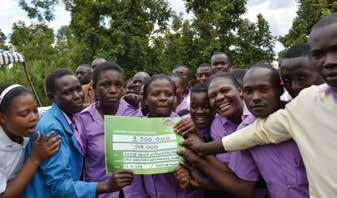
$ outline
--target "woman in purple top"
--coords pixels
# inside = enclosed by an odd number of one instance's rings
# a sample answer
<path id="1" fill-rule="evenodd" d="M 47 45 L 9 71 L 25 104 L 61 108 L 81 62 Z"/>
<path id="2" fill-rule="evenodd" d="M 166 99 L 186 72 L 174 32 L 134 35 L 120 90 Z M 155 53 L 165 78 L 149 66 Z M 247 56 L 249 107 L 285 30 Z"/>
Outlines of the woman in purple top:
<path id="1" fill-rule="evenodd" d="M 156 75 L 152 77 L 145 83 L 143 91 L 143 96 L 144 102 L 148 108 L 148 112 L 147 117 L 168 117 L 175 116 L 174 111 L 174 105 L 176 93 L 175 85 L 173 81 L 168 77 L 164 75 Z M 188 197 L 194 198 L 203 197 L 203 193 L 198 190 L 189 190 L 180 188 L 172 172 L 167 174 L 143 175 L 144 181 L 145 190 L 148 196 L 152 198 L 183 198 Z"/>
<path id="2" fill-rule="evenodd" d="M 197 130 L 199 136 L 206 142 L 208 142 L 212 140 L 210 132 L 210 127 L 214 116 L 210 104 L 208 97 L 207 90 L 207 85 L 205 84 L 198 84 L 194 86 L 193 86 L 191 90 L 190 107 L 190 112 L 191 118 Z"/>
<path id="3" fill-rule="evenodd" d="M 83 175 L 85 181 L 102 181 L 110 177 L 106 173 L 104 155 L 104 115 L 135 116 L 140 116 L 140 112 L 135 111 L 133 107 L 124 101 L 121 97 L 123 93 L 123 71 L 117 64 L 105 63 L 96 67 L 93 74 L 93 86 L 95 90 L 97 101 L 79 113 L 74 116 L 75 123 L 76 127 L 80 133 L 83 146 L 83 150 L 85 158 Z M 143 190 L 143 184 L 140 176 L 135 176 L 134 180 L 131 186 L 123 188 L 124 196 L 132 198 L 137 197 L 142 198 L 146 196 Z M 119 192 L 100 195 L 100 197 L 119 197 Z"/>

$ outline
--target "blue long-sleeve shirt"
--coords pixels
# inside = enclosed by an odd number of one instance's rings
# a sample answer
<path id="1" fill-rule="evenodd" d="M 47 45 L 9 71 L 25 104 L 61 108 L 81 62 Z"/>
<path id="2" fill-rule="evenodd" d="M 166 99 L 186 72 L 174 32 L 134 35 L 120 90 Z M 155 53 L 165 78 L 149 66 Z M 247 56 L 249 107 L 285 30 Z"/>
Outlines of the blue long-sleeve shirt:
<path id="1" fill-rule="evenodd" d="M 89 197 L 95 197 L 97 184 L 96 182 L 86 182 L 80 181 L 81 172 L 83 161 L 83 155 L 79 144 L 72 128 L 67 121 L 62 111 L 58 108 L 56 104 L 53 104 L 50 110 L 47 111 L 37 124 L 36 131 L 39 131 L 43 137 L 50 131 L 56 131 L 62 138 L 62 140 L 58 152 L 48 159 L 42 162 L 38 170 L 35 174 L 32 180 L 25 190 L 21 197 L 26 198 L 41 198 L 62 197 L 66 198 Z M 33 139 L 32 137 L 27 146 L 25 156 L 26 160 L 32 153 L 32 143 Z"/>

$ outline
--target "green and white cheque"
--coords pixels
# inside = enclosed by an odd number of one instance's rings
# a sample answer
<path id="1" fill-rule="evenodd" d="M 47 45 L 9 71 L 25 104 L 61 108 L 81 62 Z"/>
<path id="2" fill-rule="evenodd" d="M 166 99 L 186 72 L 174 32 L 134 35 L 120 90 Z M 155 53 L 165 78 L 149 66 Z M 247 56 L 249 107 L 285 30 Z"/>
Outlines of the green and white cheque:
<path id="1" fill-rule="evenodd" d="M 109 116 L 105 116 L 105 160 L 107 173 L 111 173 L 116 170 L 124 169 L 133 170 L 135 174 L 156 174 L 173 172 L 182 159 L 181 157 L 177 155 L 177 151 L 184 149 L 178 144 L 183 141 L 182 137 L 174 132 L 173 127 L 181 118 L 145 118 L 129 117 Z"/>

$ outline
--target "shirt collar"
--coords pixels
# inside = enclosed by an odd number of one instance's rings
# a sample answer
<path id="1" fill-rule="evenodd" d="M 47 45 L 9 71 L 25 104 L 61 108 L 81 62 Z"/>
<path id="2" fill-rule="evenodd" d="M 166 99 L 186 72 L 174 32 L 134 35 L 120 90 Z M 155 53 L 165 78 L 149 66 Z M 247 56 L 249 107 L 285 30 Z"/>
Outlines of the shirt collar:
<path id="1" fill-rule="evenodd" d="M 252 115 L 249 111 L 245 103 L 242 104 L 244 105 L 243 112 L 241 118 L 242 121 L 246 119 L 248 117 Z"/>
<path id="2" fill-rule="evenodd" d="M 325 85 L 324 89 L 323 89 L 325 94 L 328 95 L 330 95 L 331 94 L 333 98 L 335 103 L 337 103 L 337 88 L 334 88 L 328 85 Z"/>
<path id="3" fill-rule="evenodd" d="M 236 125 L 238 124 L 235 124 L 229 120 L 225 117 L 222 116 L 218 114 L 216 114 L 216 118 L 217 116 L 220 121 L 223 127 L 224 126 L 229 124 Z M 243 103 L 243 112 L 241 116 L 241 120 L 243 121 L 248 117 L 252 115 L 249 111 L 244 102 Z"/>
<path id="4" fill-rule="evenodd" d="M 23 137 L 23 143 L 22 145 L 15 142 L 10 139 L 5 132 L 1 126 L 0 127 L 0 147 L 5 148 L 11 149 L 14 150 L 18 150 L 24 148 L 25 148 L 28 143 L 29 139 L 28 137 Z"/>
<path id="5" fill-rule="evenodd" d="M 69 125 L 69 126 L 73 126 L 73 122 L 67 115 L 67 114 L 62 111 L 63 114 L 66 120 Z"/>

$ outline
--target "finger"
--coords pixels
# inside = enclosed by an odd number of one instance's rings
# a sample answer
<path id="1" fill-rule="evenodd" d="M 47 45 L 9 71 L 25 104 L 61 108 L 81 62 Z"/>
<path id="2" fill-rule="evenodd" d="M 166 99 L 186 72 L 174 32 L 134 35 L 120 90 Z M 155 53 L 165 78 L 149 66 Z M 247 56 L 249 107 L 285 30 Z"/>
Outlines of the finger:
<path id="1" fill-rule="evenodd" d="M 185 169 L 190 170 L 191 170 L 192 167 L 190 163 L 184 163 L 184 165 L 183 165 Z"/>
<path id="2" fill-rule="evenodd" d="M 131 170 L 128 170 L 124 169 L 122 170 L 117 170 L 113 173 L 118 174 L 125 174 L 125 173 L 129 174 L 133 174 L 135 173 Z"/>
<path id="3" fill-rule="evenodd" d="M 59 147 L 54 148 L 56 149 L 50 150 L 50 155 L 52 155 L 56 153 L 57 151 L 58 153 Z"/>
<path id="4" fill-rule="evenodd" d="M 182 132 L 182 134 L 184 137 L 188 135 L 193 133 L 195 129 L 193 128 L 188 128 Z"/>
<path id="5" fill-rule="evenodd" d="M 119 184 L 120 188 L 124 188 L 124 187 L 129 185 L 133 182 L 124 182 Z"/>
<path id="6" fill-rule="evenodd" d="M 191 148 L 193 144 L 192 144 L 190 139 L 188 139 L 183 142 L 182 143 L 183 146 L 187 148 Z"/>
<path id="7" fill-rule="evenodd" d="M 183 168 L 180 169 L 175 172 L 178 176 L 179 175 L 185 174 L 185 172 Z"/>
<path id="8" fill-rule="evenodd" d="M 200 185 L 199 183 L 194 180 L 190 180 L 189 182 L 192 186 L 197 187 L 201 186 Z"/>
<path id="9" fill-rule="evenodd" d="M 62 136 L 59 135 L 49 138 L 47 142 L 48 142 L 48 146 L 50 146 L 57 142 L 61 141 L 61 137 Z"/>
<path id="10" fill-rule="evenodd" d="M 49 131 L 45 136 L 46 139 L 48 139 L 56 132 L 54 131 Z"/>
<path id="11" fill-rule="evenodd" d="M 122 183 L 131 182 L 132 180 L 132 178 L 119 178 L 121 179 L 116 179 L 117 184 L 118 183 Z"/>
<path id="12" fill-rule="evenodd" d="M 117 174 L 113 177 L 117 179 L 120 178 L 132 178 L 135 176 L 131 173 L 124 173 L 122 174 Z"/>
<path id="13" fill-rule="evenodd" d="M 50 150 L 54 150 L 54 149 L 59 147 L 61 140 L 57 140 L 59 141 L 55 141 L 53 144 L 49 145 L 48 146 Z"/>
<path id="14" fill-rule="evenodd" d="M 38 143 L 40 138 L 40 132 L 38 131 L 34 139 L 34 143 Z"/>
<path id="15" fill-rule="evenodd" d="M 185 118 L 181 120 L 174 126 L 174 129 L 180 129 L 186 125 L 187 124 L 189 123 L 185 120 L 188 120 Z"/>
<path id="16" fill-rule="evenodd" d="M 187 123 L 182 120 L 183 121 L 181 121 L 174 126 L 174 129 L 178 131 L 180 131 L 185 127 Z"/>

